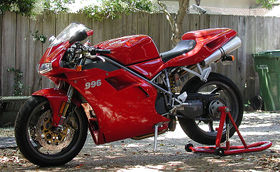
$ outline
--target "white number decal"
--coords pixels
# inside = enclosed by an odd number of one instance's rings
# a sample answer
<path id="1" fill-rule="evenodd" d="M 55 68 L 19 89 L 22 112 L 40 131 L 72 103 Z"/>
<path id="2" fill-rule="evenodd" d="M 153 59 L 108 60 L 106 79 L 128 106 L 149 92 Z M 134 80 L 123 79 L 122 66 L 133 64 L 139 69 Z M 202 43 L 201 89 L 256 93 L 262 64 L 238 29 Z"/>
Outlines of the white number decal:
<path id="1" fill-rule="evenodd" d="M 101 80 L 97 80 L 97 86 L 101 86 Z"/>
<path id="2" fill-rule="evenodd" d="M 86 82 L 88 83 L 85 83 L 85 89 L 89 89 L 90 87 L 90 82 Z"/>
<path id="3" fill-rule="evenodd" d="M 93 88 L 97 86 L 101 86 L 102 82 L 101 84 L 101 80 L 97 80 L 97 81 L 86 82 L 85 85 L 85 89 Z"/>

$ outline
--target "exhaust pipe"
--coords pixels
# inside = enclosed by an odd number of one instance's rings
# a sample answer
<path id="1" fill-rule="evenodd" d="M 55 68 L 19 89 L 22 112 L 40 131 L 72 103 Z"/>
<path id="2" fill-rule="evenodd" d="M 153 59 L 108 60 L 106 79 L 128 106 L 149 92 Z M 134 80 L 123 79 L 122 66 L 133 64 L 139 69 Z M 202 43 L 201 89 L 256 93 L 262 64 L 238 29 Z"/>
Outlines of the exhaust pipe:
<path id="1" fill-rule="evenodd" d="M 218 60 L 223 56 L 235 50 L 241 46 L 241 42 L 240 38 L 236 36 L 236 37 L 231 40 L 224 45 L 222 47 L 215 51 L 215 52 L 205 59 L 204 60 L 204 65 L 208 65 Z"/>

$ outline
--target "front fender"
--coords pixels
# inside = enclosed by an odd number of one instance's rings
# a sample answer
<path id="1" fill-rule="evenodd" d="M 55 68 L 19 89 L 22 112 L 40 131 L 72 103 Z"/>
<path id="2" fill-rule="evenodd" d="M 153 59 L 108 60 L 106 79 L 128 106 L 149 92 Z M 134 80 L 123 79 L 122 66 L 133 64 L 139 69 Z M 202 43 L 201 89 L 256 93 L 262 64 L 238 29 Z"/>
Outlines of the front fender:
<path id="1" fill-rule="evenodd" d="M 49 102 L 52 111 L 53 119 L 53 125 L 56 126 L 58 125 L 61 117 L 59 111 L 63 102 L 67 102 L 67 98 L 68 99 L 66 91 L 60 89 L 54 88 L 47 88 L 49 89 L 45 89 L 39 90 L 33 93 L 32 96 L 41 96 L 47 98 Z M 81 104 L 81 102 L 75 99 L 72 99 L 72 102 L 76 104 L 79 107 Z"/>

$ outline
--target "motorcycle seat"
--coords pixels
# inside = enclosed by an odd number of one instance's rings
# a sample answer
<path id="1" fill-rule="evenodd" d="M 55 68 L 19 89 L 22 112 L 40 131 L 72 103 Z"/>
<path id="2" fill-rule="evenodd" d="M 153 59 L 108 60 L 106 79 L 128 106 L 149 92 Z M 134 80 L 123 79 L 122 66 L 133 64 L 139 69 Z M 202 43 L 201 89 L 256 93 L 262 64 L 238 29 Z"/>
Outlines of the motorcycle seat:
<path id="1" fill-rule="evenodd" d="M 173 58 L 188 52 L 194 48 L 196 44 L 196 41 L 194 40 L 181 40 L 174 48 L 166 52 L 161 53 L 160 55 L 164 63 L 165 62 L 166 62 L 172 59 Z"/>

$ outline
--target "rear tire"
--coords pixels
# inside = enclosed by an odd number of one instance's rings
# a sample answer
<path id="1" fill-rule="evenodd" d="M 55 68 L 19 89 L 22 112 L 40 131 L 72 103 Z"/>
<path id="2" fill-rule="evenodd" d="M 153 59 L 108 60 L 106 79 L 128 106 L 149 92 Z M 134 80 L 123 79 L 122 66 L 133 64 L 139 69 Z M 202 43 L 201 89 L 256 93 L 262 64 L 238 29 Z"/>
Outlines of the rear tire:
<path id="1" fill-rule="evenodd" d="M 29 99 L 25 103 L 21 108 L 17 116 L 15 124 L 15 135 L 17 144 L 22 154 L 31 162 L 37 165 L 42 166 L 55 166 L 62 165 L 70 161 L 79 153 L 83 146 L 85 142 L 87 135 L 87 129 L 88 125 L 86 116 L 82 110 L 73 105 L 70 106 L 67 112 L 67 117 L 64 121 L 62 125 L 62 129 L 55 128 L 51 125 L 52 119 L 52 114 L 51 109 L 49 103 L 47 99 L 43 97 L 34 96 Z"/>
<path id="2" fill-rule="evenodd" d="M 224 99 L 225 105 L 230 108 L 232 116 L 235 122 L 238 127 L 241 123 L 243 116 L 243 103 L 240 92 L 236 85 L 232 81 L 226 77 L 217 73 L 211 73 L 208 78 L 207 82 L 201 81 L 198 77 L 194 77 L 185 84 L 181 92 L 182 93 L 186 91 L 188 93 L 198 93 L 198 92 L 202 93 L 210 90 L 210 86 L 214 85 L 218 89 L 217 93 L 220 95 L 226 95 L 220 98 Z M 204 144 L 211 145 L 215 144 L 217 132 L 213 126 L 213 121 L 219 126 L 219 119 L 212 121 L 212 127 L 211 129 L 210 124 L 206 122 L 196 120 L 184 117 L 186 118 L 178 118 L 180 124 L 184 132 L 193 140 L 199 143 Z M 232 124 L 230 127 L 230 137 L 234 135 L 235 129 Z M 203 128 L 199 126 L 201 122 L 204 125 L 209 125 L 209 131 L 205 130 L 206 127 Z M 224 142 L 226 138 L 224 129 L 221 142 Z"/>

